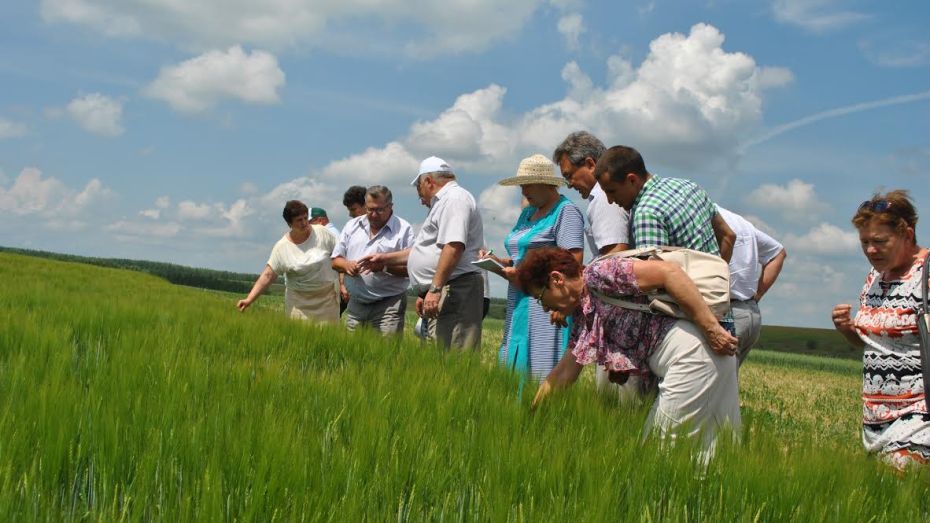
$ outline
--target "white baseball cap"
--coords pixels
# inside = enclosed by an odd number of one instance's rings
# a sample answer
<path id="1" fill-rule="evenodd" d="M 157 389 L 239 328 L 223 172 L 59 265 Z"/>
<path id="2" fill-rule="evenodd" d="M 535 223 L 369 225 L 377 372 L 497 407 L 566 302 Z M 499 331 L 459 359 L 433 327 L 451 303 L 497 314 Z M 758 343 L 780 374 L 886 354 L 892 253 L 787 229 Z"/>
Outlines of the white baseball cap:
<path id="1" fill-rule="evenodd" d="M 418 173 L 410 184 L 415 186 L 421 175 L 429 173 L 440 172 L 449 173 L 453 173 L 451 166 L 444 160 L 436 156 L 432 156 L 427 158 L 420 163 Z"/>

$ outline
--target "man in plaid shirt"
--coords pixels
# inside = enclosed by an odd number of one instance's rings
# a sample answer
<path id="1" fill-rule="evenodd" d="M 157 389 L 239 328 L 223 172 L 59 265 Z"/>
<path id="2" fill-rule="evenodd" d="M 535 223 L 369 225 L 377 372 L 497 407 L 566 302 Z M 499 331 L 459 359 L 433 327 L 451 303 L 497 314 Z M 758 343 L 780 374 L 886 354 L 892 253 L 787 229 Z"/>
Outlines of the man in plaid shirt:
<path id="1" fill-rule="evenodd" d="M 594 174 L 609 200 L 630 211 L 630 249 L 654 246 L 674 246 L 688 248 L 721 256 L 728 261 L 731 255 L 735 234 L 718 213 L 714 204 L 702 188 L 689 180 L 659 177 L 649 173 L 639 152 L 632 148 L 624 146 L 614 146 L 607 150 L 597 163 Z"/>

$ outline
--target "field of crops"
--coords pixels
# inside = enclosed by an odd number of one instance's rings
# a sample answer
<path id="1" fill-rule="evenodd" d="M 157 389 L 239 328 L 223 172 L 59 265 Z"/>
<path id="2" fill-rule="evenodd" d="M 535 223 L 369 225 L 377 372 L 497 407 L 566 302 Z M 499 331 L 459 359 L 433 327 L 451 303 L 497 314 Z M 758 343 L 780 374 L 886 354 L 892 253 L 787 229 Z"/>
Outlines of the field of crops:
<path id="1" fill-rule="evenodd" d="M 646 410 L 625 408 L 597 395 L 589 381 L 555 397 L 536 412 L 528 408 L 535 385 L 518 397 L 518 380 L 493 365 L 500 323 L 489 323 L 482 355 L 443 355 L 409 337 L 391 340 L 284 320 L 279 304 L 268 298 L 244 315 L 235 312 L 232 295 L 173 286 L 153 276 L 0 253 L 0 487 L 0 519 L 7 520 L 407 520 L 554 521 L 573 519 L 597 521 L 925 521 L 930 505 L 926 473 L 898 476 L 863 455 L 858 439 L 860 369 L 856 362 L 756 351 L 741 371 L 741 389 L 745 424 L 740 445 L 723 445 L 707 468 L 695 462 L 688 444 L 665 448 L 639 437 Z"/>

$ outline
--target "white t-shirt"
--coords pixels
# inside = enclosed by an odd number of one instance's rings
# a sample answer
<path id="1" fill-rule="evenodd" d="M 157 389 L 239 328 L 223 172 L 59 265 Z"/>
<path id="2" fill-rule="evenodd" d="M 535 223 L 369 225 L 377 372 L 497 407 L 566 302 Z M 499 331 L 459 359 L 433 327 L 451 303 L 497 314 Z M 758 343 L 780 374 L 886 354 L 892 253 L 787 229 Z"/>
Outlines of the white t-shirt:
<path id="1" fill-rule="evenodd" d="M 782 244 L 756 228 L 741 216 L 717 205 L 717 209 L 727 224 L 736 235 L 732 256 L 729 264 L 731 297 L 736 300 L 747 300 L 752 298 L 758 289 L 758 283 L 762 273 L 763 266 L 773 259 L 783 248 Z"/>
<path id="2" fill-rule="evenodd" d="M 301 244 L 294 244 L 288 237 L 287 233 L 275 244 L 267 263 L 278 276 L 284 275 L 286 288 L 298 291 L 309 292 L 318 291 L 327 286 L 332 287 L 338 281 L 337 274 L 331 267 L 331 254 L 337 240 L 323 225 L 311 225 L 312 232 L 309 238 Z"/>
<path id="3" fill-rule="evenodd" d="M 596 258 L 600 255 L 600 249 L 607 245 L 624 244 L 629 244 L 629 212 L 616 204 L 609 203 L 606 195 L 599 184 L 595 184 L 589 195 L 586 216 L 585 234 L 592 256 Z"/>
<path id="4" fill-rule="evenodd" d="M 446 243 L 459 242 L 464 244 L 464 251 L 458 263 L 449 276 L 450 280 L 464 274 L 481 270 L 470 263 L 478 258 L 478 252 L 483 244 L 483 227 L 480 214 L 473 196 L 454 181 L 448 181 L 434 196 L 427 217 L 415 238 L 408 259 L 408 272 L 411 278 L 411 284 L 417 292 L 423 292 L 429 287 L 435 274 L 442 248 Z"/>

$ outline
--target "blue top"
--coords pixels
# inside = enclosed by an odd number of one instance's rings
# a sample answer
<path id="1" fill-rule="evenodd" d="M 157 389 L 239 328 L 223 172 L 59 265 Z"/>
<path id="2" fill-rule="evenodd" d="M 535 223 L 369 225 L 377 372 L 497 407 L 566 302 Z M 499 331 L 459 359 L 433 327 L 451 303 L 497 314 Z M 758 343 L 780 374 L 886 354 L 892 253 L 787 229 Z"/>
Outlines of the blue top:
<path id="1" fill-rule="evenodd" d="M 538 378 L 545 378 L 561 357 L 568 339 L 568 330 L 550 324 L 550 317 L 537 302 L 511 285 L 508 289 L 508 301 L 504 327 L 504 336 L 499 355 L 500 363 L 518 372 L 529 373 Z M 531 206 L 524 209 L 512 230 L 505 240 L 505 246 L 515 265 L 519 265 L 529 249 L 555 246 L 567 249 L 584 249 L 584 222 L 582 212 L 564 196 L 560 196 L 559 201 L 548 214 L 535 221 L 530 219 L 537 209 Z"/>

